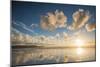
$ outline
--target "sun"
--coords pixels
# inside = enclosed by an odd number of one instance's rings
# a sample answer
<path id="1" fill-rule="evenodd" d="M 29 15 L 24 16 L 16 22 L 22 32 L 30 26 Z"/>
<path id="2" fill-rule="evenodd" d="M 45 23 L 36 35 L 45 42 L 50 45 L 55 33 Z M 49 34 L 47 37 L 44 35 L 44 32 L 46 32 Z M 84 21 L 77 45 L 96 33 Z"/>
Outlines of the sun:
<path id="1" fill-rule="evenodd" d="M 75 45 L 78 47 L 82 47 L 84 44 L 84 40 L 80 39 L 76 39 L 75 41 Z"/>

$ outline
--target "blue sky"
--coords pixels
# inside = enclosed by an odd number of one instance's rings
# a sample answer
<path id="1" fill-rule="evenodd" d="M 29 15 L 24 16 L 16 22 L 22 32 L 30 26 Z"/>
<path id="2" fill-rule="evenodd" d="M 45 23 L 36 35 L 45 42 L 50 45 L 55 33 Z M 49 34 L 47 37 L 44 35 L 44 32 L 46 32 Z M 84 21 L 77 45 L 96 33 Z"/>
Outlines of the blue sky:
<path id="1" fill-rule="evenodd" d="M 62 28 L 57 28 L 53 31 L 52 32 L 47 30 L 42 29 L 40 26 L 40 20 L 42 15 L 46 15 L 49 12 L 55 12 L 56 10 L 63 11 L 64 15 L 67 16 L 67 26 L 68 26 L 72 25 L 73 21 L 73 20 L 72 16 L 74 12 L 79 11 L 77 10 L 82 9 L 86 11 L 89 11 L 90 15 L 91 13 L 91 17 L 88 21 L 88 23 L 96 23 L 96 7 L 94 6 L 90 6 L 84 5 L 86 6 L 79 5 L 63 4 L 57 4 L 43 3 L 29 2 L 13 1 L 12 4 L 12 27 L 15 28 L 23 33 L 31 35 L 46 35 L 46 36 L 50 35 L 54 36 L 55 34 L 65 32 L 69 34 L 69 35 L 73 34 L 73 33 L 78 31 L 79 29 L 78 30 L 75 30 L 73 31 L 69 29 L 66 28 L 68 27 Z M 95 30 L 94 30 L 90 32 L 85 32 L 85 34 L 89 35 L 91 37 L 95 38 Z M 80 28 L 82 30 L 86 31 L 85 26 L 84 24 L 84 26 Z M 33 24 L 35 24 L 33 29 L 31 26 Z"/>

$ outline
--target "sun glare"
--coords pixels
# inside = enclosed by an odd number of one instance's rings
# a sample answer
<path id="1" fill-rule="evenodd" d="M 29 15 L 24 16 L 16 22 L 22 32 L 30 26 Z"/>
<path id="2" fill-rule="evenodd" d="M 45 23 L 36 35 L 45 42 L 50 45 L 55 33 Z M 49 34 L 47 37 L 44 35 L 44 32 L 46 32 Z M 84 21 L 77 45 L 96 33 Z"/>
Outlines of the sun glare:
<path id="1" fill-rule="evenodd" d="M 83 53 L 83 49 L 81 48 L 77 48 L 77 51 L 76 51 L 78 55 L 82 54 Z"/>
<path id="2" fill-rule="evenodd" d="M 75 40 L 75 44 L 77 47 L 81 47 L 84 43 L 85 42 L 81 39 L 77 39 Z"/>

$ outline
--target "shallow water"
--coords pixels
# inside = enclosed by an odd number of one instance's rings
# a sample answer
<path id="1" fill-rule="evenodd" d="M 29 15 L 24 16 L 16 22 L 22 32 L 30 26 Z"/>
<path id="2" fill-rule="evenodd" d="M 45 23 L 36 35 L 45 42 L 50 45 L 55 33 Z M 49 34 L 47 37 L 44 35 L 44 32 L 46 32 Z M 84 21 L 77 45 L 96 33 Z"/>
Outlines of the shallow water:
<path id="1" fill-rule="evenodd" d="M 40 64 L 46 64 L 57 63 L 61 63 L 74 62 L 89 61 L 95 61 L 95 48 L 57 48 L 59 49 L 55 48 L 57 49 L 52 48 L 54 49 L 49 48 L 51 49 L 45 48 L 46 49 L 40 48 L 24 48 L 22 49 L 12 49 L 12 65 L 27 65 L 31 64 L 35 65 Z"/>

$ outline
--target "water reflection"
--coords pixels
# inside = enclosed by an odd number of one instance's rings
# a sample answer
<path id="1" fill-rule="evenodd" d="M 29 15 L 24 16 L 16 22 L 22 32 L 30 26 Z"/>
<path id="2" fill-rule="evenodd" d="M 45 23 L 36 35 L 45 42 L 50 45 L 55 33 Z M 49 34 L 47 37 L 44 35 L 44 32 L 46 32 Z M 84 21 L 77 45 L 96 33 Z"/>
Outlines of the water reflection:
<path id="1" fill-rule="evenodd" d="M 15 65 L 20 65 L 35 64 L 39 64 L 54 63 L 59 63 L 68 62 L 72 62 L 87 61 L 91 61 L 95 60 L 95 48 L 71 48 L 57 49 L 43 49 L 37 48 L 39 49 L 31 48 L 24 49 L 26 48 L 22 49 L 13 49 L 13 54 L 12 52 L 13 57 L 12 55 L 13 60 L 12 58 L 12 64 Z"/>
<path id="2" fill-rule="evenodd" d="M 77 48 L 76 51 L 78 55 L 84 54 L 83 51 L 85 51 L 81 48 Z"/>

